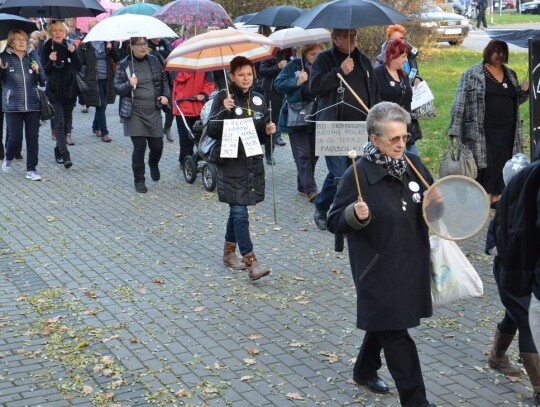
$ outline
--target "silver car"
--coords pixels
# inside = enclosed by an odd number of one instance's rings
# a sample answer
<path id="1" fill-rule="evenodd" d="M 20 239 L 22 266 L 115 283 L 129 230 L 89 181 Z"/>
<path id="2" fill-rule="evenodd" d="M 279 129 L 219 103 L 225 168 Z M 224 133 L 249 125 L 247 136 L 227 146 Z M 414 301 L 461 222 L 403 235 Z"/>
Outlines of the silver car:
<path id="1" fill-rule="evenodd" d="M 423 12 L 419 15 L 420 25 L 431 30 L 431 38 L 437 42 L 447 42 L 453 46 L 457 46 L 461 45 L 467 36 L 470 30 L 470 25 L 467 18 L 457 14 L 445 12 L 439 6 L 430 4 L 425 7 Z"/>

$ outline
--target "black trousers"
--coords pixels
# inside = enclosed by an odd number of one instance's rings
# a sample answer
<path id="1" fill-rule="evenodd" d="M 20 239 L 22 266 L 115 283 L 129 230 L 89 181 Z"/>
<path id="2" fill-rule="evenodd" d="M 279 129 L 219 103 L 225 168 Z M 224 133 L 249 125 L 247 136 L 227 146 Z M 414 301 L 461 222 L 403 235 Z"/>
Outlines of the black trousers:
<path id="1" fill-rule="evenodd" d="M 394 379 L 399 395 L 401 405 L 405 407 L 419 407 L 427 402 L 426 392 L 415 342 L 409 335 L 407 330 L 397 331 L 367 331 L 354 367 L 354 377 L 360 379 L 372 379 L 377 377 L 377 372 L 382 365 L 380 353 L 384 351 L 388 369 Z"/>
<path id="2" fill-rule="evenodd" d="M 183 166 L 183 161 L 185 157 L 190 156 L 194 154 L 194 142 L 188 132 L 193 129 L 194 124 L 201 116 L 185 117 L 185 120 L 190 129 L 186 128 L 184 121 L 180 115 L 176 116 L 176 122 L 179 136 L 180 150 L 179 161 Z"/>

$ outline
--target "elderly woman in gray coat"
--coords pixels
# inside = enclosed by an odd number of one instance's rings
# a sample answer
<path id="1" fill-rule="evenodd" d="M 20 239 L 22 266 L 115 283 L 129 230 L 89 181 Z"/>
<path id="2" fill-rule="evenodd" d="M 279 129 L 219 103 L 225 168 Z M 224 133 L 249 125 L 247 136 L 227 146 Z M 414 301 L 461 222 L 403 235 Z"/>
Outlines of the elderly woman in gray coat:
<path id="1" fill-rule="evenodd" d="M 450 114 L 451 119 L 448 134 L 452 137 L 458 137 L 473 153 L 478 169 L 477 180 L 491 196 L 491 204 L 494 209 L 504 186 L 502 175 L 503 166 L 514 154 L 523 152 L 523 132 L 519 109 L 519 105 L 527 100 L 529 83 L 525 81 L 519 86 L 516 73 L 505 65 L 508 61 L 509 52 L 506 42 L 498 40 L 491 40 L 483 51 L 483 60 L 464 71 L 459 82 Z"/>
<path id="2" fill-rule="evenodd" d="M 407 126 L 410 121 L 410 115 L 396 103 L 382 102 L 372 108 L 367 117 L 367 129 L 370 141 L 365 145 L 363 156 L 355 162 L 364 201 L 359 201 L 353 169 L 349 167 L 342 178 L 327 220 L 327 229 L 333 233 L 347 235 L 350 262 L 357 295 L 357 328 L 367 331 L 353 370 L 353 381 L 377 393 L 387 393 L 390 389 L 377 373 L 381 366 L 380 352 L 384 350 L 387 366 L 396 384 L 401 404 L 408 407 L 423 407 L 434 406 L 428 402 L 416 346 L 407 330 L 420 325 L 420 319 L 430 317 L 432 313 L 430 282 L 430 248 L 428 230 L 422 216 L 422 199 L 426 188 L 407 162 L 404 154 L 408 137 Z M 429 183 L 434 181 L 429 172 L 416 154 L 406 155 Z"/>

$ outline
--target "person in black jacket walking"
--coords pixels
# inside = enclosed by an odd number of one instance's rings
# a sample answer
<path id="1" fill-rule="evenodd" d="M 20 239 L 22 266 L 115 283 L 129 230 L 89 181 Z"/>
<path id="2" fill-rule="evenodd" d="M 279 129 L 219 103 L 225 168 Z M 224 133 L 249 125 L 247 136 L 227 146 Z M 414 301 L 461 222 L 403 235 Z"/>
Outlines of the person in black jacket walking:
<path id="1" fill-rule="evenodd" d="M 251 281 L 257 280 L 269 274 L 271 270 L 260 265 L 255 256 L 249 230 L 249 216 L 247 207 L 263 201 L 265 196 L 265 173 L 262 155 L 247 156 L 243 140 L 240 138 L 236 158 L 225 158 L 222 163 L 217 166 L 218 173 L 217 182 L 219 201 L 229 204 L 229 216 L 226 227 L 223 263 L 233 269 L 248 269 Z M 208 124 L 208 135 L 215 139 L 222 140 L 225 120 L 252 118 L 259 142 L 263 144 L 276 130 L 276 125 L 271 121 L 264 96 L 252 91 L 254 72 L 253 63 L 245 57 L 235 57 L 230 64 L 230 78 L 232 83 L 229 88 L 230 94 L 226 90 L 222 90 L 214 97 Z M 242 259 L 237 258 L 235 251 L 238 244 Z"/>
<path id="2" fill-rule="evenodd" d="M 56 146 L 54 150 L 56 162 L 63 165 L 67 169 L 73 165 L 67 146 L 66 136 L 71 132 L 72 115 L 79 92 L 76 82 L 75 77 L 82 67 L 81 63 L 76 51 L 76 45 L 66 42 L 67 29 L 63 22 L 58 20 L 50 23 L 48 28 L 51 38 L 45 42 L 42 49 L 41 60 L 47 78 L 46 93 L 54 108 L 54 125 L 56 137 Z"/>

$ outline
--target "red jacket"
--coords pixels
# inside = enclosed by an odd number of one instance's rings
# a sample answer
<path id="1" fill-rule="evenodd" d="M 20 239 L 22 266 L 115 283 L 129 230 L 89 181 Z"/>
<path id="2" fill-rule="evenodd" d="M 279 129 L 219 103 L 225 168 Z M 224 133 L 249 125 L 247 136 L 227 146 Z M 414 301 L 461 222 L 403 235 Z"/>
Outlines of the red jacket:
<path id="1" fill-rule="evenodd" d="M 195 97 L 201 94 L 207 98 L 212 92 L 214 89 L 214 83 L 207 80 L 205 73 L 195 73 L 179 72 L 176 77 L 173 86 L 173 91 L 172 96 L 173 100 L 173 115 L 180 115 L 175 102 L 178 99 L 191 97 Z M 182 113 L 187 117 L 194 117 L 199 116 L 205 101 L 183 101 L 179 103 Z"/>

